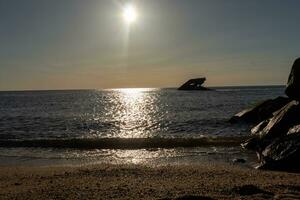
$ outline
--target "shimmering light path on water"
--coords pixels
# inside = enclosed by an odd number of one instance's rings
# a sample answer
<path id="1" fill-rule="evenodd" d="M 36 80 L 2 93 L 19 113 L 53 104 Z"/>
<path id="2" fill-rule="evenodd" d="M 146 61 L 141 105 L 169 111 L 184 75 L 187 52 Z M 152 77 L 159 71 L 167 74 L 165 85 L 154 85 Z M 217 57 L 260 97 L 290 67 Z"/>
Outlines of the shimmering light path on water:
<path id="1" fill-rule="evenodd" d="M 222 138 L 234 138 L 238 141 L 249 134 L 249 127 L 245 125 L 230 125 L 227 120 L 234 114 L 245 108 L 263 100 L 276 97 L 284 94 L 284 87 L 225 87 L 210 91 L 203 92 L 195 91 L 179 91 L 175 89 L 122 89 L 106 90 L 48 91 L 0 92 L 0 145 L 0 156 L 3 163 L 9 163 L 9 160 L 22 161 L 27 160 L 55 160 L 59 163 L 64 160 L 73 160 L 72 154 L 78 154 L 83 161 L 87 161 L 90 154 L 90 160 L 97 162 L 107 161 L 118 162 L 126 162 L 126 159 L 116 159 L 121 154 L 128 157 L 127 161 L 134 162 L 133 160 L 143 160 L 143 155 L 153 155 L 153 160 L 157 159 L 154 155 L 159 155 L 160 162 L 173 156 L 181 160 L 201 160 L 199 156 L 209 155 L 221 155 L 219 151 L 226 152 L 218 140 Z M 197 143 L 197 139 L 182 143 L 178 138 L 216 138 L 217 143 Z M 189 151 L 194 148 L 201 148 L 207 154 L 191 155 Z M 137 138 L 148 138 L 138 150 Z M 166 146 L 166 141 L 160 138 L 171 138 L 172 146 Z M 99 153 L 101 147 L 108 149 L 109 155 Z M 119 140 L 102 140 L 106 138 L 125 138 L 126 142 Z M 214 154 L 209 153 L 212 147 L 218 149 Z M 181 156 L 176 157 L 178 151 L 182 152 Z M 186 149 L 180 150 L 183 144 Z M 236 148 L 236 141 L 232 147 Z M 125 150 L 116 150 L 121 147 Z M 168 150 L 161 148 L 174 148 Z M 239 154 L 244 155 L 240 149 Z M 77 163 L 81 159 L 75 159 Z M 152 159 L 146 159 L 146 163 Z M 136 157 L 131 159 L 135 153 Z"/>
<path id="2" fill-rule="evenodd" d="M 111 137 L 134 138 L 163 137 L 191 137 L 214 136 L 242 136 L 248 134 L 248 127 L 242 126 L 231 126 L 227 121 L 235 113 L 262 100 L 283 95 L 284 87 L 240 87 L 232 88 L 219 88 L 215 91 L 200 92 L 196 91 L 178 91 L 174 89 L 124 89 L 110 90 L 56 91 L 0 92 L 0 134 L 1 140 L 12 139 L 61 139 L 84 138 L 102 138 Z"/>

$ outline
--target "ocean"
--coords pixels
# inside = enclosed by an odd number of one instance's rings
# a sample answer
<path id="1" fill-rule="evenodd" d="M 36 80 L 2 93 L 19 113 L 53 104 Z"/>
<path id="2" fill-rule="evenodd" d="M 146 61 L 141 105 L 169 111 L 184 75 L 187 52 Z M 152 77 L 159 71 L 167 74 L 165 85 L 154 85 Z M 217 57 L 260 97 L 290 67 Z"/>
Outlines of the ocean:
<path id="1" fill-rule="evenodd" d="M 244 109 L 252 106 L 264 100 L 284 95 L 284 86 L 257 86 L 255 87 L 217 87 L 210 91 L 181 91 L 171 88 L 163 89 L 149 88 L 127 89 L 93 90 L 36 91 L 0 92 L 0 166 L 12 165 L 87 164 L 93 163 L 150 164 L 156 165 L 163 164 L 179 164 L 198 163 L 210 161 L 230 163 L 234 158 L 244 158 L 249 165 L 255 163 L 255 155 L 240 148 L 237 144 L 249 135 L 250 126 L 246 124 L 239 124 L 233 125 L 227 122 L 231 116 Z"/>

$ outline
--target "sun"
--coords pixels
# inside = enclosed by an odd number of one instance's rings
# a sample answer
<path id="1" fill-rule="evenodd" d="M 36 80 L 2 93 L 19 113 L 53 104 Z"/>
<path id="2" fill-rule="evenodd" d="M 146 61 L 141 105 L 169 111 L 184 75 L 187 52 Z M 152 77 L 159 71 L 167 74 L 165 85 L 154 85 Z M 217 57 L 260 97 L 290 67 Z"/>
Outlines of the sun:
<path id="1" fill-rule="evenodd" d="M 137 18 L 137 12 L 135 6 L 131 4 L 126 5 L 123 9 L 123 18 L 126 23 L 131 24 L 135 22 L 136 22 Z"/>

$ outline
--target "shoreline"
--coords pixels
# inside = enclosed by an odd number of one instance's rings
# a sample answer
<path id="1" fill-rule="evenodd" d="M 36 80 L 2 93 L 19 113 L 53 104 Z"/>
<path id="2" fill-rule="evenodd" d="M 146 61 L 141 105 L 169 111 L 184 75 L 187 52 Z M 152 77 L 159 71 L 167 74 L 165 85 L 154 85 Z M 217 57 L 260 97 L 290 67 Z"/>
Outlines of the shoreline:
<path id="1" fill-rule="evenodd" d="M 69 165 L 71 166 L 108 164 L 117 165 L 124 165 L 128 164 L 154 166 L 152 167 L 171 165 L 201 165 L 204 163 L 215 163 L 233 165 L 239 165 L 243 167 L 254 167 L 257 163 L 257 157 L 255 152 L 245 150 L 238 146 L 233 146 L 229 147 L 223 146 L 201 146 L 203 147 L 183 148 L 174 148 L 170 149 L 160 148 L 134 149 L 95 149 L 91 150 L 69 149 L 38 148 L 34 149 L 30 148 L 0 148 L 0 167 L 9 167 L 20 166 L 27 167 L 60 166 Z"/>
<path id="2" fill-rule="evenodd" d="M 186 197 L 197 199 L 230 199 L 280 199 L 285 198 L 296 199 L 300 199 L 300 174 L 294 173 L 258 170 L 223 164 L 208 163 L 193 165 L 173 165 L 152 167 L 154 166 L 128 164 L 128 165 L 101 164 L 82 166 L 19 167 L 0 167 L 0 199 L 178 199 Z"/>
<path id="3" fill-rule="evenodd" d="M 38 148 L 75 149 L 89 150 L 90 149 L 116 149 L 129 150 L 157 148 L 162 148 L 166 149 L 179 148 L 203 147 L 212 146 L 222 146 L 226 147 L 235 146 L 240 146 L 240 143 L 245 140 L 251 138 L 248 136 L 236 136 L 238 137 L 229 136 L 225 137 L 207 136 L 196 138 L 181 137 L 173 138 L 155 137 L 143 138 L 85 138 L 63 139 L 47 139 L 25 140 L 0 140 L 0 148 Z"/>

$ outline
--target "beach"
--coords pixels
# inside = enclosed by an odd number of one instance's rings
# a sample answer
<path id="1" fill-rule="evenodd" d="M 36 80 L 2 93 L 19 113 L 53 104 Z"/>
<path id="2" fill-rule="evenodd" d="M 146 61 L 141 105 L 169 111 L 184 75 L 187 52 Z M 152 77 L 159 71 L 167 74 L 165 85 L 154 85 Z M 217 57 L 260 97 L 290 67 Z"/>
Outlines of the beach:
<path id="1" fill-rule="evenodd" d="M 267 199 L 300 199 L 300 97 L 300 51 L 299 38 L 300 0 L 272 1 L 168 0 L 161 1 L 131 0 L 90 0 L 0 1 L 0 200 L 118 199 L 143 200 L 197 200 L 240 199 L 244 200 Z"/>
<path id="2" fill-rule="evenodd" d="M 0 106 L 3 110 L 0 114 L 0 199 L 197 199 L 300 199 L 300 174 L 293 173 L 257 170 L 252 167 L 258 163 L 255 152 L 245 150 L 240 147 L 240 143 L 249 137 L 250 126 L 246 124 L 231 124 L 227 121 L 237 112 L 254 103 L 283 94 L 284 87 L 225 87 L 203 93 L 179 91 L 175 89 L 153 89 L 96 91 L 92 90 L 76 91 L 1 92 L 0 97 Z"/>
<path id="3" fill-rule="evenodd" d="M 0 167 L 0 199 L 300 199 L 300 174 L 284 172 L 265 171 L 242 167 L 237 165 L 206 163 L 197 165 L 172 165 L 152 167 L 145 165 L 118 165 L 106 164 L 74 166 L 46 166 Z"/>

